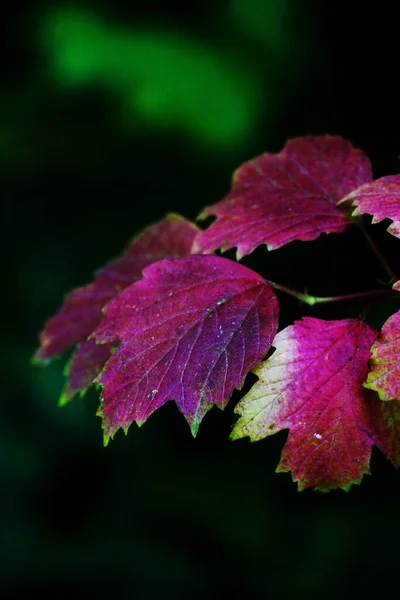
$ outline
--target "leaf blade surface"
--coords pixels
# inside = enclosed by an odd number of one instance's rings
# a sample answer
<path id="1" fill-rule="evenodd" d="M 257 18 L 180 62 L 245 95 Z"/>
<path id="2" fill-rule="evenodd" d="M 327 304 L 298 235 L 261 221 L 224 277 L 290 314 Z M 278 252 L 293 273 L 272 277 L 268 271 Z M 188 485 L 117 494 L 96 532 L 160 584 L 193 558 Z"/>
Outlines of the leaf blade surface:
<path id="1" fill-rule="evenodd" d="M 105 308 L 105 318 L 93 336 L 100 343 L 117 343 L 118 347 L 107 363 L 98 380 L 103 387 L 101 413 L 106 440 L 122 427 L 125 431 L 134 420 L 140 425 L 158 408 L 170 400 L 174 400 L 196 434 L 200 422 L 213 403 L 223 409 L 233 389 L 240 388 L 248 371 L 262 360 L 269 348 L 278 326 L 278 302 L 271 285 L 255 272 L 233 261 L 219 257 L 198 255 L 179 259 L 160 261 L 145 269 L 141 280 L 130 286 Z"/>
<path id="2" fill-rule="evenodd" d="M 242 165 L 235 173 L 231 191 L 223 200 L 205 209 L 199 218 L 213 215 L 218 217 L 207 229 L 196 237 L 193 249 L 197 252 L 211 252 L 217 249 L 226 250 L 236 246 L 238 259 L 252 252 L 259 244 L 266 244 L 269 250 L 277 249 L 294 240 L 310 241 L 315 239 L 322 233 L 342 232 L 352 223 L 337 206 L 338 201 L 354 189 L 372 178 L 371 167 L 368 159 L 363 152 L 354 148 L 347 140 L 333 136 L 307 137 L 289 140 L 279 154 L 266 153 Z"/>

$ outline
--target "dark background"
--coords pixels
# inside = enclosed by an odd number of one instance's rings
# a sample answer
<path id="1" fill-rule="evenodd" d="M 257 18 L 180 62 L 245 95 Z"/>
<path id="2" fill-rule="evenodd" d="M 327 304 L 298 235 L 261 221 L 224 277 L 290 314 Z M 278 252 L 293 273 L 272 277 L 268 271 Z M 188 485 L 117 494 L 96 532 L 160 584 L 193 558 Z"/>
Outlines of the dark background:
<path id="1" fill-rule="evenodd" d="M 210 410 L 195 441 L 184 419 L 172 403 L 159 410 L 140 430 L 133 424 L 126 438 L 121 432 L 105 450 L 94 390 L 61 410 L 56 404 L 63 384 L 64 357 L 42 371 L 29 365 L 43 323 L 59 306 L 65 292 L 88 281 L 94 270 L 118 254 L 138 230 L 172 210 L 194 219 L 203 207 L 220 199 L 228 190 L 232 171 L 242 162 L 264 151 L 279 151 L 288 137 L 327 133 L 344 135 L 370 156 L 376 176 L 399 172 L 400 108 L 398 85 L 398 24 L 394 3 L 315 2 L 288 0 L 251 0 L 104 2 L 13 2 L 2 18 L 0 125 L 1 224 L 3 251 L 0 434 L 0 591 L 3 597 L 50 595 L 54 597 L 170 598 L 281 597 L 322 595 L 330 599 L 354 589 L 365 596 L 392 592 L 399 562 L 399 473 L 374 449 L 371 476 L 349 492 L 298 493 L 288 474 L 275 475 L 285 432 L 256 444 L 228 441 L 237 393 L 225 411 Z M 349 231 L 340 236 L 325 236 L 310 244 L 295 243 L 269 255 L 262 247 L 243 261 L 267 277 L 320 296 L 372 289 L 385 275 L 357 232 Z M 328 318 L 355 316 L 363 305 L 355 302 L 310 310 L 282 297 L 282 327 L 305 313 Z M 394 306 L 386 305 L 370 313 L 370 320 L 378 327 Z M 396 267 L 399 246 L 393 238 L 382 242 Z M 385 228 L 375 228 L 379 240 Z"/>

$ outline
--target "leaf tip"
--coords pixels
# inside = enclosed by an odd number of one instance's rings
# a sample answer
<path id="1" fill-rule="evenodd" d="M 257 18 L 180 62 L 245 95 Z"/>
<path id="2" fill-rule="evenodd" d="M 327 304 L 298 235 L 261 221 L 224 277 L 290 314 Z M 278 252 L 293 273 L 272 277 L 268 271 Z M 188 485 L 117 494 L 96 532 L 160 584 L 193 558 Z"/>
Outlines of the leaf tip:
<path id="1" fill-rule="evenodd" d="M 240 439 L 241 436 L 236 432 L 235 427 L 231 432 L 229 436 L 229 440 L 231 441 L 235 441 L 239 439 Z"/>
<path id="2" fill-rule="evenodd" d="M 122 428 L 126 437 L 128 434 L 129 429 L 130 425 L 128 424 L 124 425 L 123 424 Z M 138 423 L 139 427 L 141 426 Z"/>
<path id="3" fill-rule="evenodd" d="M 111 428 L 107 425 L 104 414 L 102 412 L 103 405 L 102 404 L 102 400 L 101 398 L 101 403 L 96 413 L 96 416 L 102 419 L 103 439 L 103 445 L 105 448 L 108 444 L 110 439 L 113 439 L 114 435 L 115 435 L 115 431 L 110 431 Z"/>
<path id="4" fill-rule="evenodd" d="M 200 423 L 200 419 L 189 422 L 189 425 L 193 438 L 196 438 L 199 430 Z"/>
<path id="5" fill-rule="evenodd" d="M 33 368 L 40 368 L 46 366 L 42 360 L 41 360 L 37 357 L 37 353 L 34 354 L 34 355 L 30 357 L 29 362 L 30 366 Z"/>
<path id="6" fill-rule="evenodd" d="M 239 262 L 246 254 L 246 252 L 244 250 L 240 249 L 240 246 L 237 246 L 236 257 L 237 262 Z M 221 249 L 222 252 L 225 250 Z"/>
<path id="7" fill-rule="evenodd" d="M 69 394 L 67 390 L 68 389 L 66 385 L 58 401 L 58 405 L 59 407 L 63 407 L 67 405 L 72 399 L 73 395 Z"/>
<path id="8" fill-rule="evenodd" d="M 208 207 L 204 208 L 197 216 L 195 220 L 197 221 L 201 220 L 205 220 L 207 217 L 212 216 L 213 213 L 209 210 L 213 207 Z"/>
<path id="9" fill-rule="evenodd" d="M 42 368 L 47 366 L 53 361 L 55 357 L 53 358 L 46 358 L 41 355 L 43 348 L 41 347 L 36 350 L 36 351 L 29 361 L 31 367 L 36 368 Z"/>
<path id="10" fill-rule="evenodd" d="M 240 402 L 235 408 L 234 411 L 235 414 L 240 415 L 239 417 L 233 425 L 229 438 L 232 441 L 237 441 L 238 439 L 242 439 L 248 436 L 251 441 L 256 441 L 251 436 L 249 431 L 247 430 L 246 425 L 243 421 L 243 415 L 241 411 Z"/>

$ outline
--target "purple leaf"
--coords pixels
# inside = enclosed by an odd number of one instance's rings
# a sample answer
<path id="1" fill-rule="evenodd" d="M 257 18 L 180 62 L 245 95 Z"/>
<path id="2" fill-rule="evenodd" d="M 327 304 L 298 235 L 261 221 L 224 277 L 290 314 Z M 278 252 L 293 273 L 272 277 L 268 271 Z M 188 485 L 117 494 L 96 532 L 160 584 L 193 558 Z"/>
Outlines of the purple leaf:
<path id="1" fill-rule="evenodd" d="M 96 344 L 93 340 L 89 340 L 78 345 L 69 362 L 66 370 L 67 382 L 62 395 L 59 401 L 60 406 L 67 404 L 73 397 L 78 392 L 84 393 L 92 384 L 95 378 L 98 376 L 106 362 L 110 357 L 113 346 L 110 344 Z"/>
<path id="2" fill-rule="evenodd" d="M 35 357 L 36 361 L 46 363 L 72 346 L 86 341 L 89 335 L 99 324 L 102 318 L 102 308 L 123 289 L 140 278 L 143 268 L 154 262 L 167 257 L 185 256 L 190 254 L 193 239 L 199 230 L 194 224 L 177 215 L 170 215 L 161 221 L 148 227 L 140 234 L 134 238 L 122 256 L 115 260 L 99 271 L 92 283 L 74 290 L 67 295 L 61 308 L 47 323 L 40 337 L 40 347 Z M 70 361 L 68 372 L 70 380 L 60 402 L 65 403 L 75 392 L 86 389 L 90 384 L 92 379 L 97 376 L 107 358 L 105 348 L 95 349 L 93 342 L 80 346 Z"/>
<path id="3" fill-rule="evenodd" d="M 290 430 L 278 470 L 291 472 L 300 489 L 312 486 L 324 491 L 339 487 L 346 489 L 352 484 L 360 482 L 364 473 L 368 473 L 372 446 L 378 445 L 395 464 L 399 463 L 399 426 L 394 427 L 381 403 L 375 398 L 371 407 L 371 393 L 361 386 L 367 375 L 370 349 L 378 334 L 369 325 L 357 319 L 348 319 L 337 321 L 327 321 L 311 318 L 305 318 L 280 332 L 273 343 L 277 351 L 254 371 L 259 380 L 239 403 L 235 410 L 240 416 L 231 435 L 233 439 L 249 436 L 254 442 L 284 429 Z M 372 415 L 372 411 L 379 420 L 379 427 Z"/>
<path id="4" fill-rule="evenodd" d="M 201 215 L 201 219 L 214 214 L 218 219 L 197 236 L 194 245 L 194 251 L 207 253 L 219 249 L 226 250 L 236 246 L 238 259 L 252 252 L 259 244 L 266 244 L 269 250 L 276 249 L 294 240 L 312 241 L 322 233 L 342 232 L 352 223 L 336 206 L 339 200 L 357 187 L 371 179 L 371 167 L 368 159 L 363 152 L 354 148 L 351 143 L 339 137 L 323 136 L 298 138 L 288 141 L 279 154 L 263 154 L 240 167 L 235 174 L 231 191 L 225 199 L 209 207 Z"/>
<path id="5" fill-rule="evenodd" d="M 194 436 L 197 432 L 200 421 L 214 403 L 221 408 L 225 406 L 234 388 L 240 388 L 248 371 L 260 362 L 267 353 L 277 329 L 278 321 L 278 302 L 270 284 L 254 272 L 230 260 L 213 256 L 191 256 L 186 258 L 160 261 L 145 269 L 141 280 L 130 286 L 107 305 L 104 320 L 92 336 L 99 343 L 119 343 L 118 348 L 108 361 L 98 380 L 102 385 L 102 403 L 99 413 L 102 417 L 106 443 L 120 427 L 126 430 L 134 420 L 140 425 L 158 408 L 173 399 L 190 424 Z"/>

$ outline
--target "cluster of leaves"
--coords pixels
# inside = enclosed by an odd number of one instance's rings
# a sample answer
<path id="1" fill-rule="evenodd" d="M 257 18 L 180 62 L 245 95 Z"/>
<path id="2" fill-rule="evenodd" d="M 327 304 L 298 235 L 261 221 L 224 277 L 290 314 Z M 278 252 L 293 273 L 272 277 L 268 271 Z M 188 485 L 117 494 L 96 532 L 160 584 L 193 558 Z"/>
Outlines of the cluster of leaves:
<path id="1" fill-rule="evenodd" d="M 339 487 L 345 489 L 368 473 L 372 447 L 377 446 L 397 468 L 400 464 L 400 311 L 389 318 L 379 334 L 362 317 L 330 321 L 306 317 L 278 332 L 279 306 L 275 291 L 284 289 L 237 262 L 214 254 L 236 246 L 238 260 L 263 243 L 272 251 L 295 240 L 312 241 L 323 233 L 338 233 L 360 222 L 358 215 L 371 214 L 373 223 L 390 218 L 389 232 L 400 238 L 400 175 L 373 180 L 369 158 L 341 137 L 322 136 L 291 139 L 279 154 L 264 154 L 237 169 L 230 192 L 223 200 L 205 210 L 200 217 L 218 217 L 203 231 L 184 218 L 173 214 L 146 229 L 132 241 L 122 256 L 102 269 L 91 283 L 68 294 L 60 310 L 48 321 L 40 337 L 40 347 L 34 359 L 44 364 L 73 346 L 77 346 L 67 367 L 67 383 L 59 403 L 65 404 L 79 391 L 82 395 L 93 382 L 102 387 L 99 414 L 103 420 L 105 444 L 121 428 L 126 432 L 133 421 L 141 425 L 155 410 L 173 399 L 195 434 L 204 415 L 213 404 L 223 409 L 234 389 L 240 389 L 251 369 L 259 379 L 234 409 L 239 416 L 230 438 L 248 437 L 256 441 L 287 428 L 290 432 L 277 470 L 290 471 L 299 488 L 312 487 L 323 491 Z M 400 291 L 400 283 L 392 275 L 387 289 Z"/>

